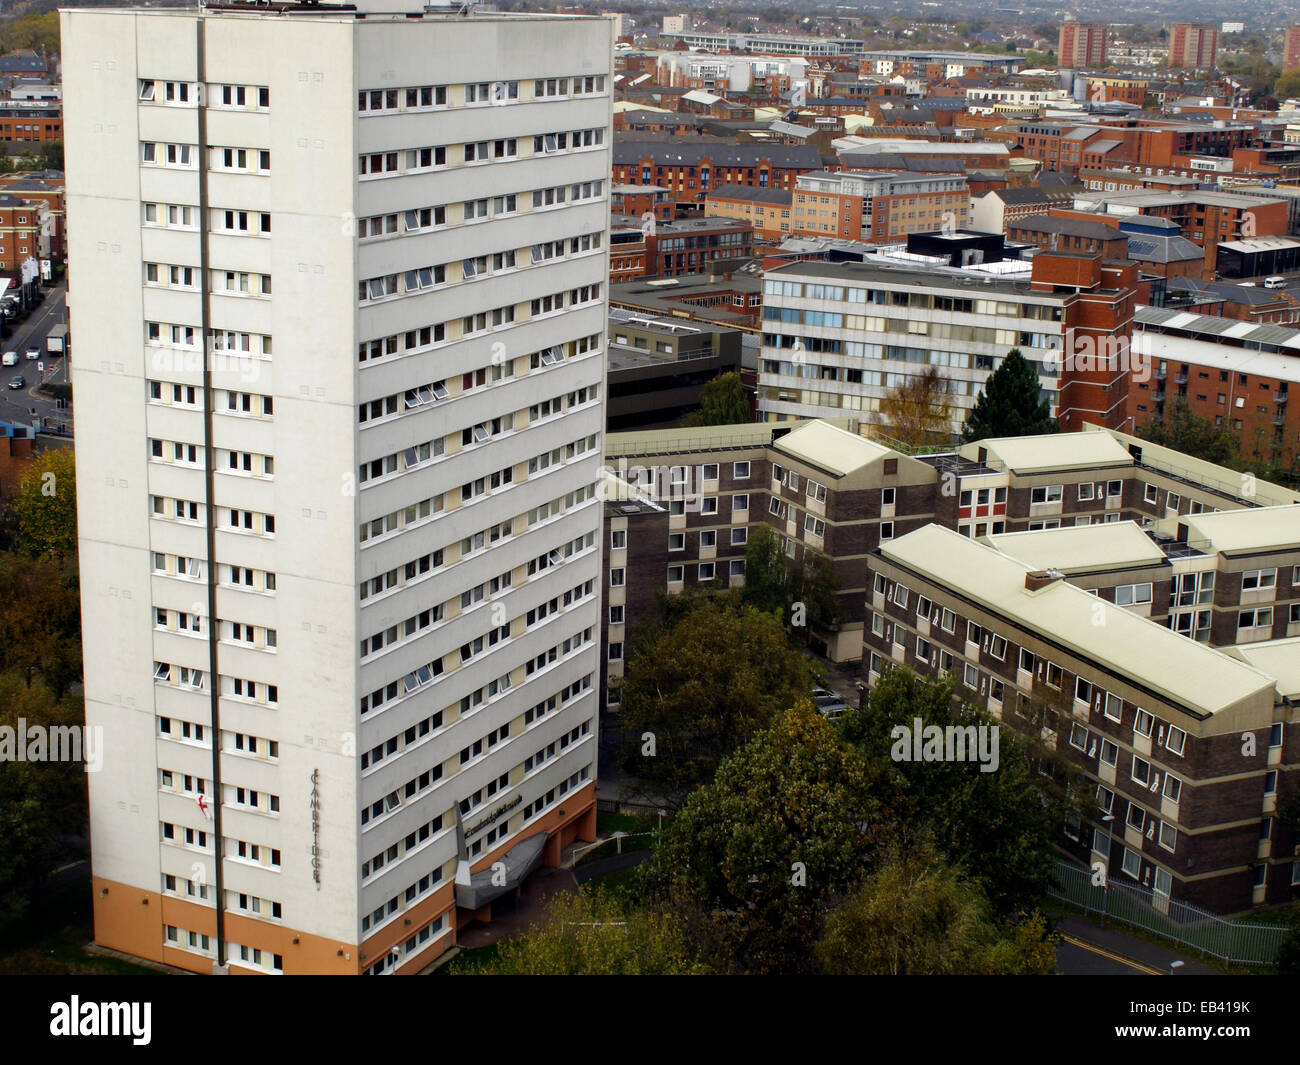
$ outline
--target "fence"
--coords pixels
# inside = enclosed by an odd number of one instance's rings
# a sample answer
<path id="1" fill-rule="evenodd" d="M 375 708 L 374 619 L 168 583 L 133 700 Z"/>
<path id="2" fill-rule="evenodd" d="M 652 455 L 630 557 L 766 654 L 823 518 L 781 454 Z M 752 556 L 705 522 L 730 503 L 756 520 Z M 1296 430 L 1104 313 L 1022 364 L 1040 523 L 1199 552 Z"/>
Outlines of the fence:
<path id="1" fill-rule="evenodd" d="M 1136 927 L 1185 945 L 1230 964 L 1269 965 L 1274 963 L 1288 928 L 1230 921 L 1192 904 L 1160 895 L 1138 886 L 1111 881 L 1107 889 L 1093 884 L 1093 871 L 1061 861 L 1056 864 L 1055 882 L 1048 893 L 1054 897 L 1091 912 L 1104 914 L 1108 919 Z"/>

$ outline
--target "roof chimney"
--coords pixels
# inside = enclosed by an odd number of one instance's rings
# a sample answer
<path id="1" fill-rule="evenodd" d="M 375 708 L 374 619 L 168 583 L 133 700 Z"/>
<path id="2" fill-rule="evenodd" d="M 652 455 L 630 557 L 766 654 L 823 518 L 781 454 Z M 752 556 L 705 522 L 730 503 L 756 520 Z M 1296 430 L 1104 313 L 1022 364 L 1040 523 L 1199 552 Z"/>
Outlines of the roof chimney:
<path id="1" fill-rule="evenodd" d="M 1025 587 L 1027 591 L 1036 592 L 1062 578 L 1064 574 L 1055 570 L 1039 570 L 1037 571 L 1027 571 L 1025 577 Z"/>

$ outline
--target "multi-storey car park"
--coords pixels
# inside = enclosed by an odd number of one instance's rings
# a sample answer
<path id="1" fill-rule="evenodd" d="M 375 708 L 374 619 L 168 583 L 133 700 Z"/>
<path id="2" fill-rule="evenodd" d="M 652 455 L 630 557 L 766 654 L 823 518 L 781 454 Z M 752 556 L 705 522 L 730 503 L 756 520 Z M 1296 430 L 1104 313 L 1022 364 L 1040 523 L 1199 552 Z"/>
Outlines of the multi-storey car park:
<path id="1" fill-rule="evenodd" d="M 612 38 L 608 19 L 439 13 L 399 2 L 346 6 L 228 3 L 198 9 L 65 11 L 62 16 L 74 300 L 87 347 L 72 371 L 80 403 L 77 447 L 87 723 L 107 736 L 103 770 L 89 779 L 96 939 L 105 946 L 196 971 L 416 973 L 456 941 L 458 928 L 575 840 L 593 838 L 601 557 L 600 479 L 609 204 Z"/>

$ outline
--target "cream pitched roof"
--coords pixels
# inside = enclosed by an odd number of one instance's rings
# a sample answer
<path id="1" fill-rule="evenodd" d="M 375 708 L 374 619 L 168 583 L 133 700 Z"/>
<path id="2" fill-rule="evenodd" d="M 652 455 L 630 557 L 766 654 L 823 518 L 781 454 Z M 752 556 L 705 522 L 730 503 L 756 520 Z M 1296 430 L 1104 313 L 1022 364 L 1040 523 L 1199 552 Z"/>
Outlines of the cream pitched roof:
<path id="1" fill-rule="evenodd" d="M 879 554 L 929 578 L 1014 621 L 1018 625 L 1059 643 L 1082 658 L 1099 662 L 1109 670 L 1197 713 L 1212 715 L 1275 685 L 1272 677 L 1240 661 L 1103 600 L 1061 579 L 1031 593 L 1025 586 L 1025 573 L 1033 569 L 986 545 L 932 523 L 881 546 Z"/>

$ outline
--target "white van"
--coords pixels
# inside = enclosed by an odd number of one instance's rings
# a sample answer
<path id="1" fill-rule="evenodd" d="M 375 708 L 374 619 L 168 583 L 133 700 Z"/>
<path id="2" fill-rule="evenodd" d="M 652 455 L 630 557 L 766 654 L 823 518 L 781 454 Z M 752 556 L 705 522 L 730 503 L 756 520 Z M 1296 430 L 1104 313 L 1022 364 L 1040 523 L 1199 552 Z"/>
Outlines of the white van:
<path id="1" fill-rule="evenodd" d="M 1282 276 L 1270 276 L 1265 279 L 1264 286 L 1267 289 L 1283 289 L 1287 287 L 1287 279 Z"/>
<path id="2" fill-rule="evenodd" d="M 0 358 L 0 363 L 4 366 L 13 366 L 18 364 L 19 360 L 19 354 L 15 351 L 9 351 L 4 353 L 2 358 Z"/>

